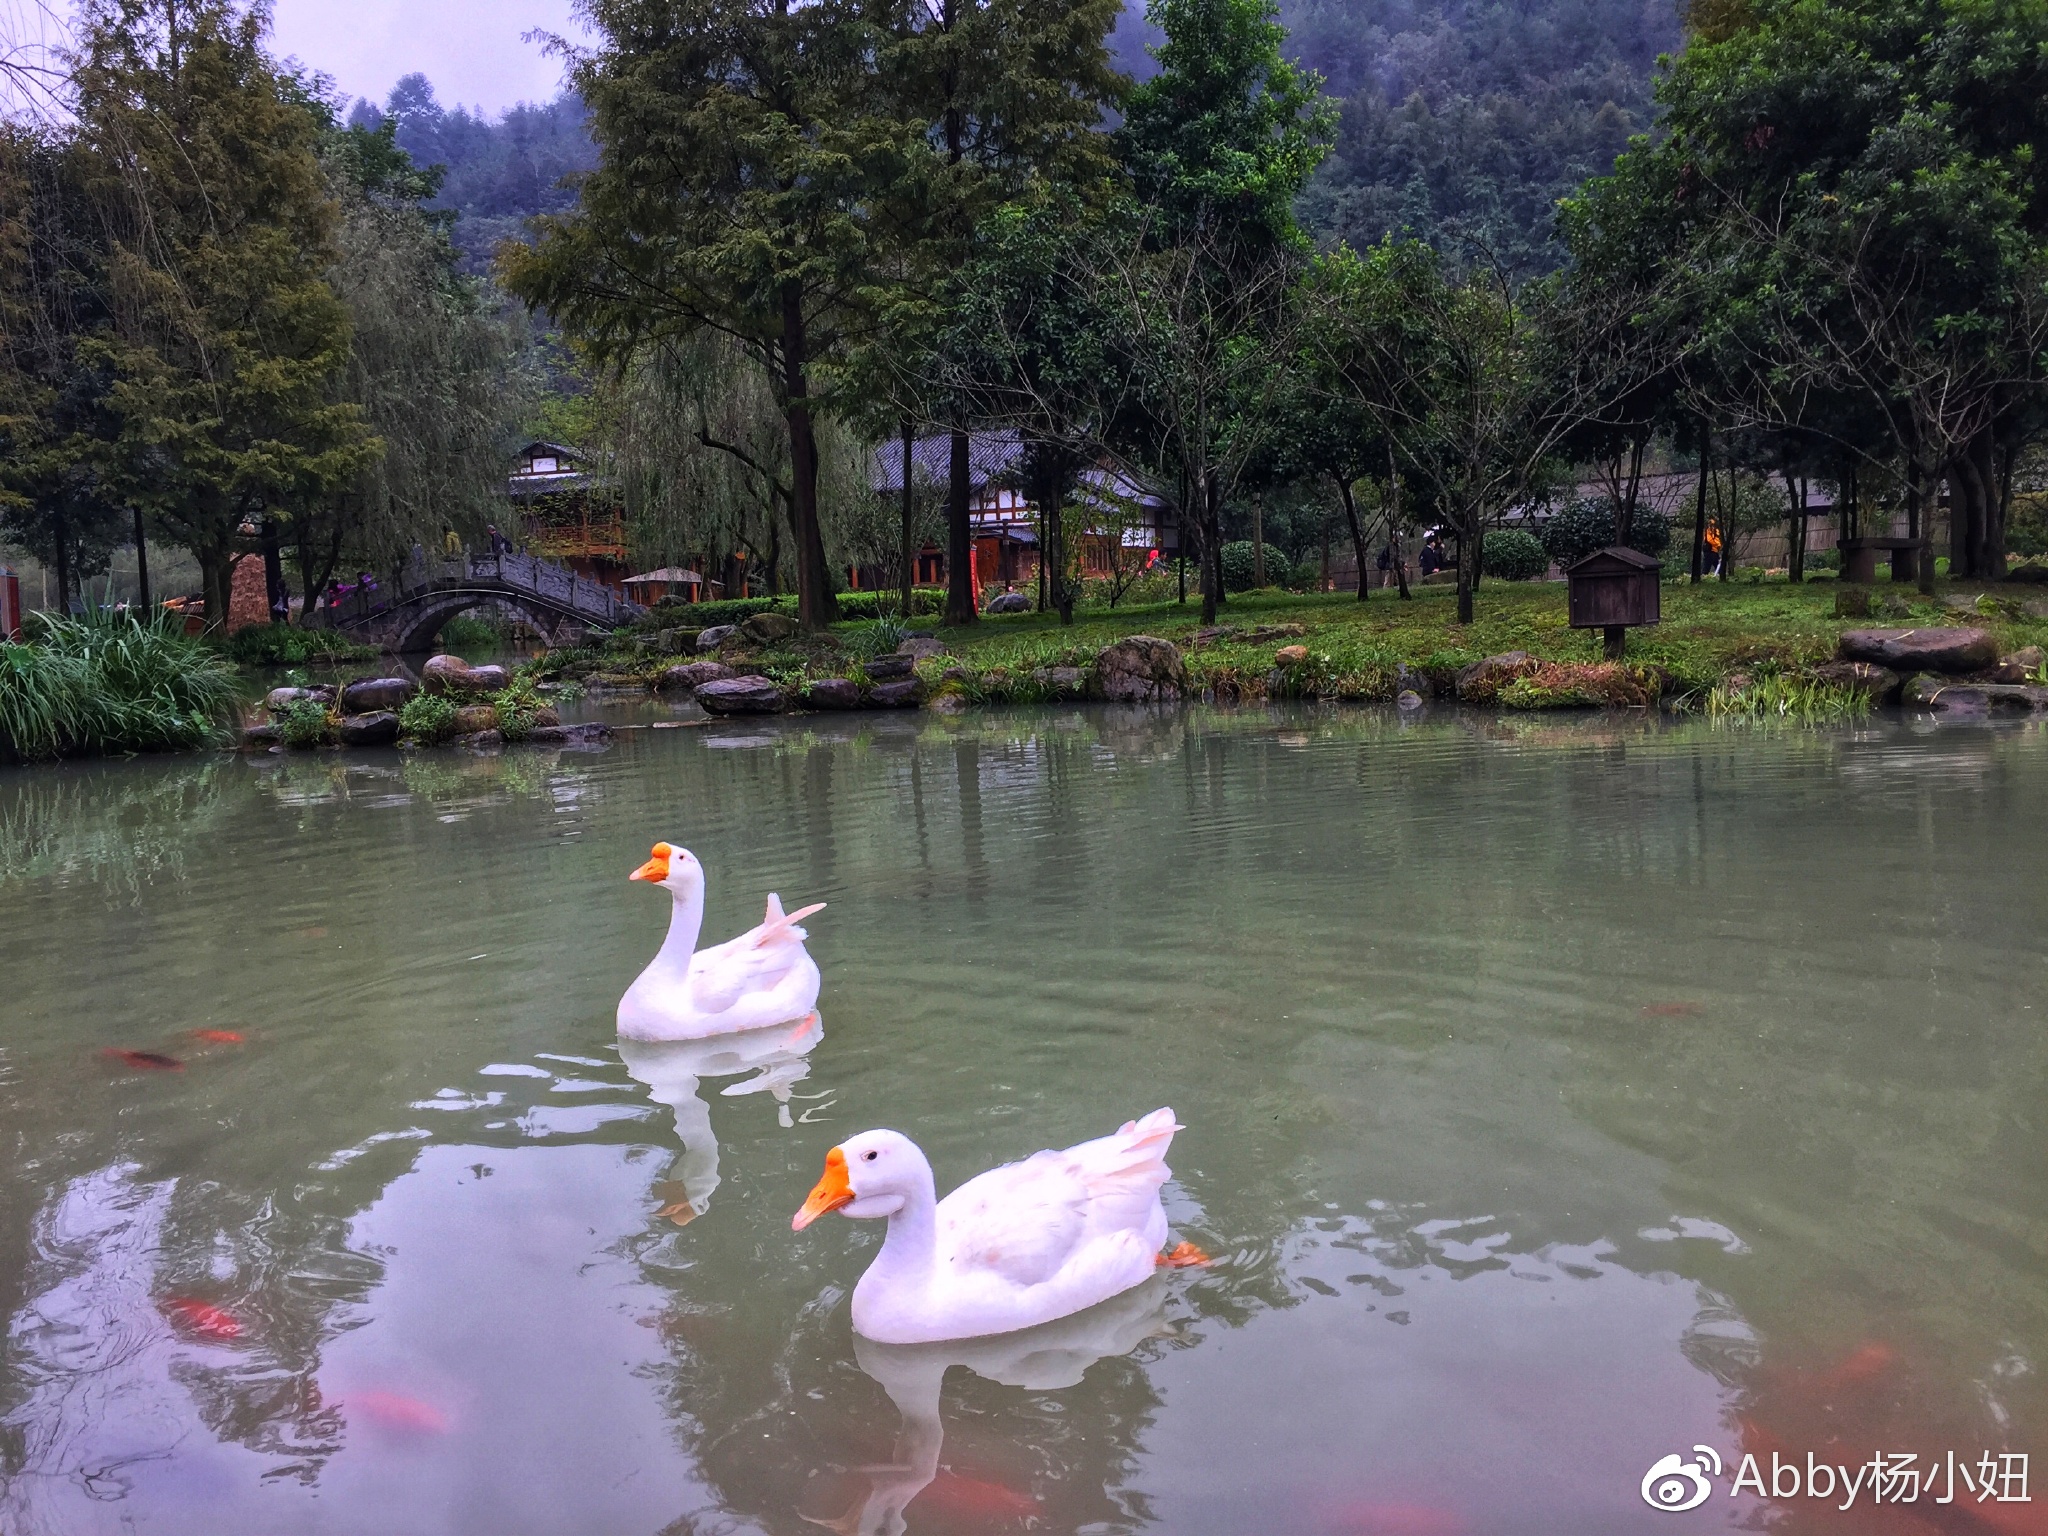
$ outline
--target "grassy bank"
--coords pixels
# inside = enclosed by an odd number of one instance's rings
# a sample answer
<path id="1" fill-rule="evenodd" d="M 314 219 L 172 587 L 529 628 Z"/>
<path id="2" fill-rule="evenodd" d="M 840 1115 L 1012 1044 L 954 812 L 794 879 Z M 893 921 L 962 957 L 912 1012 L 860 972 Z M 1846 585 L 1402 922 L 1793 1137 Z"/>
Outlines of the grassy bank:
<path id="1" fill-rule="evenodd" d="M 1804 678 L 1809 669 L 1836 656 L 1839 633 L 1850 627 L 1976 625 L 1994 631 L 2004 652 L 2048 642 L 2048 589 L 2016 584 L 1989 592 L 1947 584 L 1932 598 L 1885 583 L 1863 590 L 1820 579 L 1665 584 L 1661 625 L 1631 631 L 1625 663 L 1603 665 L 1599 633 L 1569 628 L 1564 584 L 1490 582 L 1481 589 L 1475 622 L 1460 626 L 1449 586 L 1418 586 L 1409 602 L 1381 590 L 1361 604 L 1353 594 L 1302 595 L 1273 591 L 1238 596 L 1223 605 L 1214 634 L 1203 634 L 1195 601 L 1081 612 L 1070 627 L 1048 613 L 985 618 L 971 629 L 938 630 L 953 654 L 920 664 L 927 681 L 972 703 L 1037 702 L 1072 691 L 1056 669 L 1085 667 L 1112 641 L 1135 632 L 1159 636 L 1182 647 L 1193 692 L 1226 702 L 1275 697 L 1391 702 L 1404 687 L 1444 691 L 1460 669 L 1491 655 L 1520 650 L 1544 665 L 1505 681 L 1486 700 L 1508 708 L 1531 709 L 1676 700 L 1722 715 L 1766 713 L 1810 717 L 1859 711 L 1867 704 L 1848 690 Z M 807 678 L 857 673 L 861 658 L 893 647 L 903 631 L 886 619 L 841 623 L 829 641 L 800 638 L 755 652 L 750 659 L 795 694 Z M 679 656 L 661 655 L 647 634 L 575 658 L 622 681 L 653 678 Z M 1837 614 L 1838 596 L 1867 595 L 1869 614 Z M 687 609 L 663 621 L 681 625 Z"/>
<path id="2" fill-rule="evenodd" d="M 169 617 L 147 624 L 124 613 L 98 613 L 77 618 L 38 617 L 28 643 L 0 643 L 0 762 L 197 747 L 225 738 L 225 726 L 238 700 L 241 686 L 234 666 L 204 644 L 183 635 L 181 621 Z"/>
<path id="3" fill-rule="evenodd" d="M 1600 634 L 1569 629 L 1563 583 L 1489 583 L 1482 587 L 1474 623 L 1457 625 L 1454 596 L 1448 587 L 1418 587 L 1408 603 L 1391 592 L 1376 592 L 1363 604 L 1350 594 L 1246 594 L 1223 605 L 1217 623 L 1235 632 L 1197 645 L 1198 609 L 1175 604 L 1081 615 L 1070 629 L 1039 613 L 986 620 L 964 635 L 948 636 L 973 673 L 1027 674 L 1037 668 L 1077 664 L 1123 633 L 1153 633 L 1182 645 L 1192 679 L 1221 695 L 1264 696 L 1273 681 L 1275 651 L 1294 644 L 1306 648 L 1306 660 L 1282 671 L 1281 691 L 1296 696 L 1390 700 L 1400 667 L 1433 674 L 1455 670 L 1487 656 L 1519 649 L 1542 661 L 1584 666 L 1600 662 Z M 2006 651 L 2044 642 L 2048 623 L 2028 610 L 2027 601 L 2048 604 L 2048 595 L 2017 587 L 1959 609 L 1943 598 L 1973 598 L 1973 592 L 1946 591 L 1932 599 L 1878 585 L 1871 616 L 1836 617 L 1837 584 L 1835 582 L 1668 583 L 1662 588 L 1662 624 L 1630 632 L 1626 667 L 1655 674 L 1664 691 L 1703 695 L 1732 676 L 1791 672 L 1832 659 L 1843 629 L 1876 625 L 1921 626 L 1973 624 L 1994 630 Z M 1299 625 L 1299 636 L 1257 632 Z"/>

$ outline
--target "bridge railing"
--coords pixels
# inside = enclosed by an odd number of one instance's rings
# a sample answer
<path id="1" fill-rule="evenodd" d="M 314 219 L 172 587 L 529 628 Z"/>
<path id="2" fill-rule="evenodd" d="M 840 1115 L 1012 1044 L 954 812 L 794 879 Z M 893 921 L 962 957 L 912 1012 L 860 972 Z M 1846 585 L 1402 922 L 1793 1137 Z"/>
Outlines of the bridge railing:
<path id="1" fill-rule="evenodd" d="M 514 553 L 471 553 L 454 560 L 430 561 L 416 548 L 414 557 L 401 566 L 393 583 L 370 579 L 323 609 L 328 627 L 343 627 L 376 617 L 425 594 L 476 582 L 537 598 L 593 623 L 612 624 L 624 623 L 643 611 L 640 606 L 620 597 L 602 583 L 581 577 L 573 570 L 533 556 Z"/>

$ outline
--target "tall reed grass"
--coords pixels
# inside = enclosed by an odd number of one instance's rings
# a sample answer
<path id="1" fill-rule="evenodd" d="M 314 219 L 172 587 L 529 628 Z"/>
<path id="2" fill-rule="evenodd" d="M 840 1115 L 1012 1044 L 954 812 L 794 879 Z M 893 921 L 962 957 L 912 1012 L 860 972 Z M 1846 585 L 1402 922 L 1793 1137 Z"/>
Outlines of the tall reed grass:
<path id="1" fill-rule="evenodd" d="M 39 616 L 28 642 L 0 644 L 0 762 L 196 747 L 220 738 L 239 696 L 234 665 L 198 641 L 184 636 L 180 620 L 166 616 L 147 621 L 125 613 L 105 612 L 76 617 Z"/>

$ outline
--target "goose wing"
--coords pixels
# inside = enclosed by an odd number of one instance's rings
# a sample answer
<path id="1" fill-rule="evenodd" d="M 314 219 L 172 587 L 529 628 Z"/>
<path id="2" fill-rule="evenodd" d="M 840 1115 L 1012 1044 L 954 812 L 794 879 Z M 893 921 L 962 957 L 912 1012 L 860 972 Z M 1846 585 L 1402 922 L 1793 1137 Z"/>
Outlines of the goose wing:
<path id="1" fill-rule="evenodd" d="M 699 1011 L 710 1015 L 725 1012 L 744 996 L 773 989 L 804 959 L 807 934 L 798 924 L 825 904 L 819 903 L 785 915 L 776 896 L 770 894 L 764 922 L 728 941 L 696 952 L 690 963 L 689 982 L 692 1002 Z"/>
<path id="2" fill-rule="evenodd" d="M 1106 1136 L 1060 1151 L 1041 1151 L 1027 1160 L 985 1172 L 953 1192 L 938 1207 L 940 1252 L 958 1275 L 986 1270 L 1020 1286 L 1046 1283 L 1101 1237 L 1142 1237 L 1157 1207 L 1158 1193 L 1169 1174 L 1163 1155 L 1179 1127 L 1169 1109 L 1161 1109 Z"/>

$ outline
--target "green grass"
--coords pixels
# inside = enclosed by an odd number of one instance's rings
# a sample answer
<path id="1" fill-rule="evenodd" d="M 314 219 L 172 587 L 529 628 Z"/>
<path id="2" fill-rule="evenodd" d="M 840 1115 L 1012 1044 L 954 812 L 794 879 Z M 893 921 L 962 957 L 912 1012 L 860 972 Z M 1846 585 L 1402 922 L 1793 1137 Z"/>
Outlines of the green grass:
<path id="1" fill-rule="evenodd" d="M 1353 594 L 1258 593 L 1234 597 L 1219 610 L 1218 623 L 1242 629 L 1300 623 L 1305 634 L 1254 641 L 1232 636 L 1190 649 L 1200 612 L 1195 602 L 1082 613 L 1069 628 L 1047 613 L 987 618 L 970 630 L 944 632 L 964 663 L 973 671 L 1081 664 L 1121 634 L 1149 632 L 1183 645 L 1192 678 L 1222 696 L 1262 694 L 1278 647 L 1304 645 L 1310 659 L 1287 674 L 1288 692 L 1332 698 L 1391 698 L 1395 666 L 1439 673 L 1503 651 L 1522 650 L 1544 661 L 1586 664 L 1602 659 L 1599 633 L 1569 628 L 1564 584 L 1487 582 L 1478 593 L 1474 623 L 1455 623 L 1455 593 L 1447 586 L 1417 586 L 1411 602 L 1377 589 L 1362 605 Z M 1667 690 L 1702 695 L 1739 668 L 1790 671 L 1833 658 L 1843 629 L 1879 625 L 1980 625 L 1994 630 L 2004 650 L 2048 641 L 2048 621 L 2031 615 L 2018 591 L 1966 612 L 1880 584 L 1873 593 L 1900 605 L 1889 617 L 1835 618 L 1836 582 L 1667 582 L 1662 589 L 1663 623 L 1630 631 L 1625 661 L 1633 669 L 1658 669 Z"/>
<path id="2" fill-rule="evenodd" d="M 1755 679 L 1746 686 L 1716 685 L 1706 696 L 1705 711 L 1710 718 L 1789 722 L 1808 725 L 1861 717 L 1870 713 L 1871 699 L 1866 691 L 1806 678 L 1776 674 Z"/>
<path id="3" fill-rule="evenodd" d="M 0 761 L 197 747 L 220 739 L 241 692 L 234 666 L 210 647 L 183 634 L 181 621 L 171 616 L 147 623 L 125 613 L 103 612 L 75 618 L 38 617 L 32 642 L 0 646 Z"/>
<path id="4" fill-rule="evenodd" d="M 375 659 L 376 649 L 347 639 L 330 631 L 304 629 L 288 625 L 266 624 L 247 627 L 217 643 L 231 660 L 248 666 L 295 666 L 313 662 L 355 662 Z"/>

